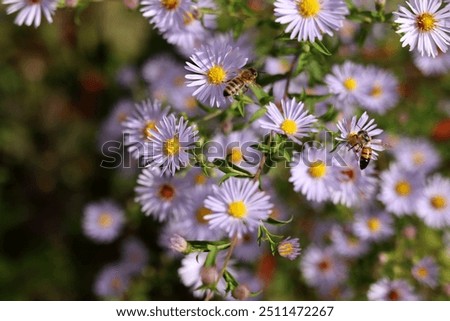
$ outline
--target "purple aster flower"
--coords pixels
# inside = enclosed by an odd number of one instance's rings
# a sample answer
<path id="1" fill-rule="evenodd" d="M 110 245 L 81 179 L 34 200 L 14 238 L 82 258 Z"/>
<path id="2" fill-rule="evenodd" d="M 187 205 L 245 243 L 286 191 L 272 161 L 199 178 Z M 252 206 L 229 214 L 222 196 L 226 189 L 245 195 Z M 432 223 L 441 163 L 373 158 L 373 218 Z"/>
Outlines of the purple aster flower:
<path id="1" fill-rule="evenodd" d="M 332 229 L 331 234 L 332 245 L 338 254 L 344 257 L 349 258 L 356 258 L 361 256 L 368 252 L 369 248 L 368 243 L 360 238 L 347 226 L 343 227 L 339 225 L 335 225 Z"/>
<path id="2" fill-rule="evenodd" d="M 94 288 L 94 293 L 98 296 L 107 299 L 120 299 L 125 293 L 128 289 L 130 281 L 130 277 L 128 273 L 121 264 L 111 264 L 104 267 L 98 274 L 95 281 Z"/>
<path id="3" fill-rule="evenodd" d="M 287 258 L 290 260 L 295 260 L 300 254 L 300 246 L 299 239 L 297 238 L 290 239 L 292 238 L 288 237 L 287 238 L 280 242 L 277 246 L 277 250 L 280 256 Z"/>
<path id="4" fill-rule="evenodd" d="M 225 98 L 223 94 L 227 81 L 235 76 L 240 68 L 246 64 L 247 58 L 240 53 L 239 48 L 234 48 L 225 42 L 215 41 L 210 44 L 204 45 L 199 49 L 195 50 L 194 54 L 190 58 L 192 62 L 186 62 L 186 70 L 192 73 L 186 75 L 187 83 L 187 87 L 198 87 L 193 94 L 199 101 L 210 106 L 223 107 L 227 105 L 230 101 Z"/>
<path id="5" fill-rule="evenodd" d="M 401 138 L 392 151 L 397 163 L 402 167 L 413 172 L 419 172 L 427 174 L 436 169 L 441 161 L 440 157 L 437 151 L 428 140 L 421 138 L 414 139 L 408 138 Z"/>
<path id="6" fill-rule="evenodd" d="M 262 256 L 264 252 L 264 247 L 259 245 L 257 240 L 257 236 L 258 236 L 256 232 L 249 232 L 245 234 L 240 238 L 239 238 L 233 253 L 233 257 L 234 257 L 240 261 L 245 262 L 256 262 L 258 258 Z"/>
<path id="7" fill-rule="evenodd" d="M 213 185 L 213 193 L 205 201 L 205 207 L 213 212 L 204 218 L 208 220 L 211 229 L 223 230 L 231 237 L 237 236 L 238 238 L 242 237 L 245 233 L 253 231 L 262 223 L 261 221 L 267 219 L 271 212 L 273 206 L 270 201 L 270 196 L 263 192 L 258 190 L 258 183 L 249 179 L 230 178 L 223 183 L 220 187 Z"/>
<path id="8" fill-rule="evenodd" d="M 447 74 L 450 70 L 450 52 L 443 53 L 439 51 L 436 57 L 421 56 L 418 52 L 414 52 L 413 57 L 413 61 L 415 65 L 420 71 L 423 75 L 428 76 L 439 76 Z"/>
<path id="9" fill-rule="evenodd" d="M 414 292 L 412 287 L 404 280 L 390 280 L 383 278 L 370 286 L 369 290 L 367 295 L 369 300 L 374 301 L 416 301 L 420 299 Z"/>
<path id="10" fill-rule="evenodd" d="M 31 26 L 34 22 L 34 27 L 36 28 L 41 25 L 41 20 L 42 14 L 50 24 L 54 21 L 52 17 L 56 9 L 57 5 L 57 0 L 3 0 L 3 4 L 9 5 L 6 10 L 8 15 L 9 14 L 19 11 L 15 19 L 15 24 L 20 25 L 26 24 L 24 25 Z"/>
<path id="11" fill-rule="evenodd" d="M 302 260 L 300 262 L 300 267 L 304 278 L 307 284 L 317 288 L 328 288 L 342 283 L 347 279 L 348 269 L 344 262 L 331 247 L 321 248 L 311 244 L 304 252 L 302 256 Z"/>
<path id="12" fill-rule="evenodd" d="M 192 0 L 140 0 L 141 7 L 140 11 L 141 11 L 144 17 L 148 18 L 152 24 L 153 24 L 162 32 L 172 28 L 176 29 L 180 29 L 183 27 L 185 16 L 190 10 L 193 4 Z"/>
<path id="13" fill-rule="evenodd" d="M 382 172 L 380 176 L 381 180 L 380 181 L 381 189 L 378 198 L 385 206 L 388 211 L 400 216 L 407 214 L 412 214 L 416 209 L 416 202 L 423 192 L 423 176 L 419 173 L 406 171 L 405 169 L 397 164 L 392 164 L 388 170 Z"/>
<path id="14" fill-rule="evenodd" d="M 138 178 L 137 182 L 138 186 L 135 189 L 137 195 L 135 200 L 140 203 L 143 211 L 146 215 L 151 215 L 160 221 L 165 221 L 171 218 L 179 219 L 186 216 L 192 209 L 191 199 L 188 195 L 191 186 L 188 181 L 181 178 L 161 175 L 161 171 L 157 168 L 144 168 Z"/>
<path id="15" fill-rule="evenodd" d="M 411 272 L 414 278 L 419 282 L 433 288 L 437 286 L 438 276 L 439 272 L 439 268 L 434 258 L 429 256 L 422 259 L 414 265 Z"/>
<path id="16" fill-rule="evenodd" d="M 429 178 L 424 189 L 417 202 L 417 215 L 422 218 L 425 224 L 433 228 L 442 228 L 450 226 L 450 180 L 437 174 Z"/>
<path id="17" fill-rule="evenodd" d="M 132 115 L 127 118 L 123 123 L 125 144 L 128 148 L 129 151 L 135 159 L 140 159 L 144 156 L 149 147 L 148 143 L 150 142 L 153 137 L 154 129 L 156 128 L 156 124 L 168 113 L 168 108 L 163 108 L 158 100 L 150 101 L 152 100 L 146 100 L 134 105 L 135 109 Z"/>
<path id="18" fill-rule="evenodd" d="M 448 20 L 450 17 L 450 6 L 447 4 L 443 5 L 442 0 L 413 0 L 410 2 L 406 2 L 409 8 L 403 6 L 399 6 L 399 10 L 394 12 L 395 22 L 400 25 L 396 32 L 403 35 L 400 40 L 403 47 L 409 46 L 411 51 L 415 49 L 423 56 L 425 55 L 433 57 L 436 57 L 439 51 L 446 52 L 450 43 L 450 28 L 448 25 Z"/>
<path id="19" fill-rule="evenodd" d="M 374 211 L 370 211 L 368 212 L 359 212 L 355 213 L 354 218 L 353 228 L 355 235 L 364 240 L 373 241 L 377 242 L 385 240 L 394 234 L 393 222 L 392 216 L 384 212 Z"/>
<path id="20" fill-rule="evenodd" d="M 324 149 L 317 149 L 308 147 L 304 149 L 302 153 L 295 154 L 290 167 L 291 176 L 289 180 L 294 186 L 294 190 L 304 195 L 307 200 L 321 202 L 328 200 L 331 195 L 331 191 L 338 187 L 338 176 L 337 167 L 332 165 L 331 155 Z"/>
<path id="21" fill-rule="evenodd" d="M 104 201 L 89 203 L 84 210 L 82 226 L 85 235 L 96 242 L 103 243 L 109 243 L 115 240 L 118 236 L 123 226 L 125 219 L 123 209 L 113 201 L 106 200 Z"/>
<path id="22" fill-rule="evenodd" d="M 261 127 L 275 132 L 284 135 L 297 142 L 302 143 L 298 140 L 307 136 L 313 131 L 312 126 L 317 120 L 314 116 L 309 115 L 308 111 L 304 108 L 304 104 L 301 102 L 296 102 L 295 98 L 291 99 L 283 99 L 281 102 L 281 112 L 274 103 L 270 102 L 267 107 L 267 111 L 265 118 L 259 121 Z"/>
<path id="23" fill-rule="evenodd" d="M 283 24 L 288 24 L 285 31 L 287 33 L 291 33 L 291 39 L 297 38 L 300 41 L 309 41 L 322 40 L 323 34 L 333 35 L 333 32 L 341 28 L 346 15 L 349 13 L 347 6 L 344 1 L 340 0 L 276 0 L 274 4 L 275 10 L 276 22 Z"/>
<path id="24" fill-rule="evenodd" d="M 144 157 L 147 164 L 152 167 L 161 167 L 161 175 L 167 172 L 169 175 L 174 175 L 177 170 L 188 165 L 189 164 L 190 156 L 189 151 L 195 147 L 195 143 L 198 139 L 197 134 L 197 130 L 187 124 L 183 117 L 177 119 L 172 113 L 168 116 L 163 116 L 153 129 L 148 133 L 152 136 L 147 151 L 148 153 L 144 154 Z"/>
<path id="25" fill-rule="evenodd" d="M 134 237 L 129 237 L 123 241 L 121 245 L 121 263 L 126 271 L 131 274 L 141 273 L 146 266 L 149 260 L 148 250 L 146 246 L 141 241 Z"/>

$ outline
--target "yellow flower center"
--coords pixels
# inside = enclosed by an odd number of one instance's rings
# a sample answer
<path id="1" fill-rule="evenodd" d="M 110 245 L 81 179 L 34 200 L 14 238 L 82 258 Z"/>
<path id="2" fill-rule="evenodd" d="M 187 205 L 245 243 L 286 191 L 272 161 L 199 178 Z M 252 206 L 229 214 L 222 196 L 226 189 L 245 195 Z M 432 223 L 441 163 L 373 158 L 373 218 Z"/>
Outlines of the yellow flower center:
<path id="1" fill-rule="evenodd" d="M 194 15 L 190 12 L 186 12 L 183 17 L 183 19 L 184 25 L 188 25 L 192 23 L 195 19 Z"/>
<path id="2" fill-rule="evenodd" d="M 344 86 L 348 91 L 352 91 L 356 89 L 357 87 L 357 81 L 353 78 L 350 77 L 346 79 L 343 84 L 344 84 Z"/>
<path id="3" fill-rule="evenodd" d="M 99 226 L 104 229 L 108 228 L 112 225 L 113 221 L 112 217 L 109 213 L 105 212 L 104 212 L 100 214 L 97 221 Z"/>
<path id="4" fill-rule="evenodd" d="M 175 136 L 175 137 L 172 138 L 167 140 L 166 141 L 164 144 L 164 151 L 166 155 L 171 156 L 178 154 L 179 152 L 180 147 L 179 138 Z"/>
<path id="5" fill-rule="evenodd" d="M 408 196 L 411 192 L 411 185 L 406 181 L 399 181 L 395 186 L 395 191 L 396 191 L 398 195 L 403 197 Z"/>
<path id="6" fill-rule="evenodd" d="M 305 18 L 315 17 L 320 12 L 321 6 L 319 0 L 300 0 L 297 6 L 298 6 L 298 10 L 301 16 Z"/>
<path id="7" fill-rule="evenodd" d="M 424 163 L 425 161 L 425 156 L 422 152 L 418 151 L 416 152 L 414 152 L 412 156 L 413 163 L 416 165 L 420 165 Z"/>
<path id="8" fill-rule="evenodd" d="M 203 174 L 199 174 L 195 176 L 194 180 L 196 185 L 204 185 L 207 181 L 207 177 Z"/>
<path id="9" fill-rule="evenodd" d="M 427 32 L 432 30 L 436 27 L 435 26 L 436 21 L 432 14 L 428 13 L 424 13 L 416 17 L 417 26 L 421 32 Z"/>
<path id="10" fill-rule="evenodd" d="M 240 148 L 238 147 L 234 147 L 231 149 L 231 153 L 230 158 L 232 163 L 235 164 L 236 164 L 242 161 L 243 159 L 243 155 Z"/>
<path id="11" fill-rule="evenodd" d="M 426 278 L 428 275 L 429 274 L 427 269 L 424 267 L 419 267 L 421 268 L 417 269 L 417 273 L 420 278 Z"/>
<path id="12" fill-rule="evenodd" d="M 295 121 L 290 119 L 286 119 L 281 123 L 280 128 L 284 131 L 286 135 L 292 135 L 296 133 L 297 131 L 297 125 Z"/>
<path id="13" fill-rule="evenodd" d="M 168 201 L 172 199 L 173 199 L 174 195 L 175 195 L 175 191 L 173 187 L 167 184 L 165 184 L 160 188 L 159 192 L 159 196 L 164 200 Z"/>
<path id="14" fill-rule="evenodd" d="M 179 0 L 161 0 L 161 2 L 162 6 L 166 8 L 168 10 L 173 10 L 177 8 L 179 6 L 180 2 Z"/>
<path id="15" fill-rule="evenodd" d="M 435 209 L 440 210 L 446 207 L 447 203 L 445 197 L 444 197 L 440 195 L 438 195 L 431 197 L 430 202 L 430 203 Z"/>
<path id="16" fill-rule="evenodd" d="M 191 97 L 187 97 L 184 102 L 184 107 L 185 105 L 186 109 L 191 110 L 195 109 L 197 106 L 197 102 L 195 98 Z"/>
<path id="17" fill-rule="evenodd" d="M 308 170 L 309 175 L 314 178 L 317 179 L 323 177 L 326 173 L 326 166 L 324 162 L 320 161 L 317 161 L 313 163 Z"/>
<path id="18" fill-rule="evenodd" d="M 196 216 L 197 222 L 201 224 L 206 224 L 208 222 L 204 217 L 212 213 L 212 211 L 204 207 L 202 207 L 197 211 Z"/>
<path id="19" fill-rule="evenodd" d="M 383 90 L 381 86 L 377 85 L 375 85 L 374 87 L 373 85 L 370 95 L 373 97 L 379 97 L 383 94 Z"/>
<path id="20" fill-rule="evenodd" d="M 243 201 L 235 201 L 229 204 L 228 213 L 232 216 L 240 219 L 245 217 L 247 213 L 247 208 Z"/>
<path id="21" fill-rule="evenodd" d="M 149 120 L 146 124 L 146 125 L 143 129 L 143 133 L 145 137 L 149 140 L 151 140 L 153 137 L 152 133 L 150 133 L 156 129 L 156 122 L 152 120 Z"/>
<path id="22" fill-rule="evenodd" d="M 278 250 L 279 254 L 283 257 L 287 257 L 294 253 L 294 247 L 292 243 L 288 242 L 281 244 L 278 246 Z"/>
<path id="23" fill-rule="evenodd" d="M 220 66 L 216 65 L 214 66 L 208 70 L 207 75 L 208 81 L 210 84 L 217 85 L 222 84 L 225 80 L 227 75 L 226 71 Z"/>
<path id="24" fill-rule="evenodd" d="M 379 219 L 377 218 L 370 218 L 367 222 L 367 226 L 371 232 L 377 232 L 380 228 L 381 227 L 381 223 Z"/>

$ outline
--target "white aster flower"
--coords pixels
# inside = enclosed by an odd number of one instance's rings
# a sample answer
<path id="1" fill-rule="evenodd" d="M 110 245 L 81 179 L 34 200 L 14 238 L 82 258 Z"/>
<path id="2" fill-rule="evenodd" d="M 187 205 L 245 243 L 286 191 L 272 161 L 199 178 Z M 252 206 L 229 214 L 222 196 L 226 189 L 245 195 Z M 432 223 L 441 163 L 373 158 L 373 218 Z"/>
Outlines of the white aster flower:
<path id="1" fill-rule="evenodd" d="M 450 180 L 436 174 L 429 179 L 422 193 L 417 202 L 417 215 L 422 218 L 425 224 L 433 228 L 442 228 L 450 226 Z"/>
<path id="2" fill-rule="evenodd" d="M 400 40 L 403 47 L 409 46 L 411 51 L 415 49 L 423 56 L 437 57 L 439 51 L 446 52 L 450 43 L 450 28 L 449 24 L 450 12 L 450 6 L 446 2 L 443 6 L 442 0 L 413 0 L 409 2 L 406 2 L 409 8 L 403 6 L 399 6 L 399 10 L 394 13 L 395 18 L 394 22 L 400 25 L 396 33 L 403 34 Z"/>
<path id="3" fill-rule="evenodd" d="M 277 18 L 275 21 L 284 24 L 288 25 L 285 30 L 286 33 L 290 33 L 290 39 L 296 38 L 300 41 L 309 41 L 313 42 L 317 39 L 321 40 L 324 33 L 332 36 L 334 31 L 339 30 L 342 26 L 346 16 L 349 12 L 347 6 L 344 1 L 340 0 L 277 0 L 274 4 L 275 7 L 274 11 Z"/>
<path id="4" fill-rule="evenodd" d="M 271 213 L 273 205 L 271 204 L 269 195 L 262 191 L 258 190 L 258 183 L 249 179 L 230 178 L 223 183 L 220 187 L 214 185 L 212 195 L 208 196 L 204 203 L 206 208 L 211 210 L 212 214 L 206 215 L 204 218 L 209 221 L 210 228 L 225 231 L 231 237 L 237 236 L 240 239 L 246 232 L 252 232 L 262 224 L 262 220 L 267 219 Z"/>
<path id="5" fill-rule="evenodd" d="M 34 22 L 34 27 L 38 27 L 41 23 L 42 14 L 50 24 L 54 21 L 52 17 L 57 6 L 57 0 L 3 0 L 3 4 L 9 5 L 6 10 L 8 15 L 9 14 L 19 11 L 15 19 L 15 24 L 20 25 L 26 24 L 24 25 L 31 26 Z"/>
<path id="6" fill-rule="evenodd" d="M 183 27 L 184 18 L 186 14 L 190 9 L 193 4 L 192 0 L 141 0 L 140 2 L 141 6 L 140 10 L 144 17 L 148 18 L 152 24 L 153 24 L 162 32 L 172 28 L 179 29 Z"/>

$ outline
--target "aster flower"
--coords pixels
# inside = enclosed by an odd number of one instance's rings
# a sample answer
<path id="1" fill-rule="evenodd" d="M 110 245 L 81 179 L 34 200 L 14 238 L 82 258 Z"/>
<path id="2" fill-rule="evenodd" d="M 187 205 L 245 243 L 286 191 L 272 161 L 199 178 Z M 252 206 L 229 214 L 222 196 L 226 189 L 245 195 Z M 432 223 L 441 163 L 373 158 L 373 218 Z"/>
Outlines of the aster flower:
<path id="1" fill-rule="evenodd" d="M 370 86 L 365 76 L 365 68 L 347 60 L 343 65 L 333 65 L 331 73 L 325 76 L 324 82 L 328 87 L 330 93 L 334 95 L 334 99 L 333 101 L 336 108 L 343 111 L 347 116 L 353 112 L 355 106 L 365 99 L 364 98 L 369 90 Z"/>
<path id="2" fill-rule="evenodd" d="M 307 284 L 317 288 L 329 288 L 342 283 L 347 279 L 348 269 L 343 261 L 331 247 L 321 248 L 311 244 L 304 252 L 300 264 L 300 266 L 303 276 Z"/>
<path id="3" fill-rule="evenodd" d="M 425 224 L 433 228 L 442 228 L 450 226 L 450 180 L 436 174 L 429 179 L 424 189 L 417 202 L 417 215 L 422 218 Z"/>
<path id="4" fill-rule="evenodd" d="M 411 272 L 414 278 L 419 282 L 428 286 L 432 288 L 436 287 L 438 279 L 439 269 L 438 265 L 433 257 L 427 256 L 422 259 L 414 265 Z"/>
<path id="5" fill-rule="evenodd" d="M 172 28 L 179 29 L 183 27 L 184 18 L 187 12 L 189 12 L 191 7 L 194 3 L 190 0 L 141 0 L 140 2 L 141 6 L 140 10 L 144 17 L 148 18 L 152 24 L 153 24 L 162 32 Z"/>
<path id="6" fill-rule="evenodd" d="M 428 140 L 420 138 L 415 139 L 405 138 L 401 138 L 392 151 L 397 163 L 404 168 L 411 171 L 427 174 L 436 169 L 441 161 L 440 157 L 437 151 Z"/>
<path id="7" fill-rule="evenodd" d="M 258 235 L 254 232 L 248 232 L 238 239 L 238 241 L 235 247 L 233 252 L 233 256 L 240 261 L 245 262 L 256 262 L 263 255 L 264 251 L 264 247 L 259 246 L 257 239 Z"/>
<path id="8" fill-rule="evenodd" d="M 141 159 L 145 154 L 149 146 L 148 144 L 153 137 L 154 129 L 156 128 L 156 124 L 168 113 L 168 108 L 163 108 L 158 100 L 150 101 L 152 100 L 146 100 L 135 105 L 135 110 L 132 115 L 127 118 L 123 123 L 124 131 L 124 142 L 134 159 Z"/>
<path id="9" fill-rule="evenodd" d="M 98 296 L 104 298 L 117 299 L 122 297 L 127 290 L 129 286 L 130 281 L 130 277 L 128 273 L 121 264 L 111 264 L 104 267 L 98 274 L 95 281 L 94 286 L 94 293 Z"/>
<path id="10" fill-rule="evenodd" d="M 355 235 L 356 235 L 363 240 L 374 241 L 376 242 L 385 240 L 394 234 L 393 222 L 392 216 L 384 212 L 374 211 L 369 212 L 359 212 L 355 213 L 354 217 L 353 228 Z"/>
<path id="11" fill-rule="evenodd" d="M 212 214 L 206 215 L 204 218 L 209 221 L 210 228 L 224 231 L 231 237 L 237 236 L 238 238 L 242 237 L 245 233 L 254 231 L 261 223 L 261 221 L 267 219 L 271 212 L 273 206 L 270 202 L 270 197 L 263 192 L 258 190 L 258 183 L 249 179 L 244 179 L 230 178 L 223 183 L 220 187 L 214 185 L 212 195 L 208 196 L 204 203 L 206 208 L 212 211 Z"/>
<path id="12" fill-rule="evenodd" d="M 231 163 L 244 169 L 252 173 L 255 173 L 259 165 L 262 156 L 260 152 L 251 146 L 259 143 L 259 140 L 251 129 L 231 132 L 227 135 L 221 134 L 217 135 L 210 141 L 206 144 L 206 155 L 211 163 L 215 158 L 224 159 L 228 159 Z"/>
<path id="13" fill-rule="evenodd" d="M 282 24 L 288 24 L 285 31 L 287 33 L 291 33 L 290 38 L 292 39 L 296 38 L 300 41 L 309 41 L 313 42 L 317 39 L 322 40 L 323 34 L 333 35 L 333 32 L 341 28 L 346 15 L 349 13 L 348 9 L 344 1 L 340 0 L 278 0 L 274 2 L 276 21 Z"/>
<path id="14" fill-rule="evenodd" d="M 367 77 L 367 82 L 368 82 L 366 95 L 362 98 L 360 102 L 363 107 L 369 111 L 376 112 L 380 114 L 384 114 L 389 109 L 395 106 L 399 100 L 399 96 L 397 91 L 398 87 L 398 82 L 394 75 L 391 73 L 382 69 L 370 66 L 366 68 L 364 76 Z"/>
<path id="15" fill-rule="evenodd" d="M 50 24 L 54 21 L 52 17 L 56 9 L 57 5 L 57 0 L 3 0 L 3 4 L 9 5 L 6 10 L 7 14 L 11 14 L 15 12 L 19 11 L 15 19 L 15 24 L 20 25 L 26 24 L 24 25 L 31 26 L 34 22 L 34 27 L 37 28 L 41 23 L 42 14 Z"/>
<path id="16" fill-rule="evenodd" d="M 123 226 L 125 219 L 123 209 L 113 201 L 105 200 L 104 201 L 89 203 L 84 210 L 82 226 L 85 235 L 96 242 L 103 243 L 109 243 L 115 240 L 118 236 Z"/>
<path id="17" fill-rule="evenodd" d="M 145 245 L 141 241 L 134 237 L 129 237 L 122 242 L 120 250 L 121 254 L 121 263 L 126 271 L 131 274 L 135 274 L 140 273 L 144 269 L 147 264 L 149 260 L 148 250 Z"/>
<path id="18" fill-rule="evenodd" d="M 282 111 L 273 103 L 271 101 L 267 107 L 267 112 L 264 119 L 259 121 L 261 127 L 275 132 L 284 135 L 297 142 L 302 143 L 298 140 L 307 136 L 313 131 L 311 127 L 317 120 L 314 116 L 309 115 L 302 102 L 296 102 L 295 98 L 291 99 L 285 99 L 281 101 L 281 105 Z"/>
<path id="19" fill-rule="evenodd" d="M 407 214 L 412 214 L 416 208 L 416 203 L 420 195 L 422 195 L 423 181 L 423 176 L 419 173 L 415 173 L 407 171 L 397 164 L 392 164 L 388 170 L 382 172 L 380 176 L 380 183 L 381 189 L 378 198 L 385 206 L 388 211 L 400 216 Z"/>
<path id="20" fill-rule="evenodd" d="M 378 151 L 384 150 L 384 145 L 380 139 L 374 139 L 373 137 L 381 134 L 383 130 L 377 128 L 377 126 L 374 122 L 374 119 L 370 119 L 367 113 L 365 111 L 359 119 L 355 116 L 353 116 L 350 122 L 345 118 L 338 122 L 337 126 L 340 132 L 340 137 L 337 138 L 338 141 L 346 142 L 347 146 L 357 152 L 361 149 L 358 146 L 358 133 L 361 131 L 365 131 L 370 138 L 370 146 L 372 150 L 371 159 L 376 160 L 378 155 Z"/>
<path id="21" fill-rule="evenodd" d="M 411 51 L 415 49 L 423 56 L 425 55 L 435 57 L 437 56 L 439 51 L 446 52 L 450 43 L 450 29 L 448 25 L 448 20 L 450 17 L 450 7 L 447 3 L 443 6 L 441 0 L 414 0 L 407 2 L 408 8 L 400 5 L 398 11 L 394 12 L 395 22 L 400 25 L 396 32 L 403 35 L 400 40 L 403 47 L 409 46 Z"/>
<path id="22" fill-rule="evenodd" d="M 156 168 L 144 168 L 138 178 L 137 183 L 138 185 L 135 189 L 137 195 L 135 200 L 140 203 L 143 211 L 146 215 L 151 215 L 161 222 L 171 218 L 179 219 L 186 216 L 191 210 L 191 199 L 188 197 L 190 186 L 189 182 L 181 178 L 162 175 L 160 169 Z"/>
<path id="23" fill-rule="evenodd" d="M 199 49 L 195 50 L 194 54 L 190 58 L 192 62 L 186 62 L 186 70 L 192 73 L 186 75 L 187 83 L 187 87 L 198 87 L 193 94 L 199 101 L 210 106 L 223 107 L 230 102 L 226 99 L 223 94 L 227 81 L 235 76 L 238 70 L 246 64 L 247 60 L 240 52 L 238 48 L 234 48 L 226 43 L 215 41 L 210 44 L 204 45 Z"/>
<path id="24" fill-rule="evenodd" d="M 421 56 L 418 52 L 414 52 L 413 57 L 413 61 L 415 65 L 420 71 L 423 75 L 428 76 L 439 76 L 447 74 L 450 70 L 450 52 L 443 53 L 439 51 L 436 57 Z"/>
<path id="25" fill-rule="evenodd" d="M 172 114 L 168 116 L 163 116 L 160 121 L 153 130 L 150 130 L 151 140 L 149 143 L 148 153 L 144 157 L 146 160 L 148 165 L 152 167 L 162 167 L 161 174 L 162 176 L 166 172 L 173 176 L 177 170 L 188 165 L 190 157 L 189 151 L 195 147 L 195 143 L 198 139 L 196 130 L 191 126 L 188 126 L 187 122 L 182 117 L 178 119 Z"/>
<path id="26" fill-rule="evenodd" d="M 365 254 L 369 250 L 368 243 L 364 240 L 360 239 L 353 231 L 346 226 L 335 225 L 332 229 L 331 233 L 331 237 L 332 245 L 338 254 L 344 257 L 351 258 L 355 258 L 360 257 Z"/>
<path id="27" fill-rule="evenodd" d="M 340 186 L 331 192 L 331 198 L 334 204 L 342 204 L 351 207 L 356 205 L 360 205 L 372 199 L 376 191 L 377 183 L 373 166 L 369 166 L 363 171 L 360 170 L 359 160 L 352 151 L 348 151 L 345 146 L 344 150 L 341 149 L 338 153 L 334 153 L 333 161 L 335 162 L 336 171 L 338 172 L 337 179 Z"/>
<path id="28" fill-rule="evenodd" d="M 294 154 L 293 161 L 290 165 L 291 176 L 289 180 L 294 186 L 294 190 L 304 195 L 307 200 L 321 202 L 328 200 L 331 195 L 331 190 L 337 188 L 338 184 L 336 167 L 332 166 L 331 156 L 325 149 L 316 149 L 307 147 L 302 153 Z"/>
<path id="29" fill-rule="evenodd" d="M 282 241 L 277 245 L 277 250 L 280 256 L 287 258 L 290 260 L 294 260 L 295 259 L 299 256 L 300 252 L 300 247 L 299 240 L 300 239 L 296 238 L 291 239 L 290 236 Z"/>
<path id="30" fill-rule="evenodd" d="M 414 292 L 412 287 L 404 280 L 390 280 L 383 278 L 370 286 L 369 290 L 367 295 L 369 300 L 374 301 L 415 301 L 420 299 Z"/>
<path id="31" fill-rule="evenodd" d="M 123 99 L 116 103 L 107 117 L 103 122 L 100 129 L 98 136 L 98 143 L 102 150 L 102 152 L 109 151 L 108 148 L 103 148 L 102 144 L 111 143 L 110 141 L 119 139 L 122 135 L 123 130 L 122 123 L 132 112 L 134 105 L 131 100 Z"/>

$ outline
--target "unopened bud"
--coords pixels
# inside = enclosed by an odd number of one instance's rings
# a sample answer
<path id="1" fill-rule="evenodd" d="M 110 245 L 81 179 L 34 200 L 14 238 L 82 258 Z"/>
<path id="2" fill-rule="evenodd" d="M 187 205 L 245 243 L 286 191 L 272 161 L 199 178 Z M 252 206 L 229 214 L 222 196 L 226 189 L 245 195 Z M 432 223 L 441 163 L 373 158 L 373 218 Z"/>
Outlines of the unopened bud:
<path id="1" fill-rule="evenodd" d="M 124 5 L 128 8 L 131 9 L 135 9 L 137 8 L 139 4 L 139 0 L 123 0 Z"/>
<path id="2" fill-rule="evenodd" d="M 177 234 L 174 234 L 170 239 L 170 248 L 175 251 L 182 253 L 187 253 L 188 249 L 188 242 L 181 236 Z"/>
<path id="3" fill-rule="evenodd" d="M 215 266 L 212 266 L 208 267 L 202 267 L 200 274 L 202 284 L 208 286 L 216 284 L 217 280 L 219 275 L 217 270 Z"/>
<path id="4" fill-rule="evenodd" d="M 384 10 L 385 4 L 386 4 L 386 0 L 375 0 L 375 7 L 377 11 L 381 11 Z"/>
<path id="5" fill-rule="evenodd" d="M 247 300 L 251 293 L 247 286 L 243 285 L 244 284 L 239 284 L 232 292 L 233 299 L 234 298 L 238 300 Z"/>
<path id="6" fill-rule="evenodd" d="M 406 238 L 410 240 L 414 240 L 416 236 L 417 232 L 416 228 L 413 226 L 411 225 L 404 228 L 403 233 Z"/>

